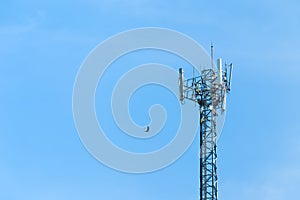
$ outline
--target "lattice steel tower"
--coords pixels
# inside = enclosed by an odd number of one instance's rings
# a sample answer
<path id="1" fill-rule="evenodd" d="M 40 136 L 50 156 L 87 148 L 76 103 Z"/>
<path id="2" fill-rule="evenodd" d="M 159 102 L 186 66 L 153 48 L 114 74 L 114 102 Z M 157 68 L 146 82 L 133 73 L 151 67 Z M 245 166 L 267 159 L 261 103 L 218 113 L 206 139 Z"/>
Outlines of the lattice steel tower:
<path id="1" fill-rule="evenodd" d="M 229 93 L 231 88 L 231 81 L 233 65 L 229 65 L 225 64 L 224 71 L 222 65 L 222 59 L 217 59 L 217 68 L 216 70 L 213 64 L 213 45 L 211 48 L 211 54 L 212 66 L 208 69 L 202 70 L 199 76 L 184 80 L 184 73 L 182 68 L 179 69 L 179 87 L 180 99 L 182 102 L 187 99 L 198 103 L 200 111 L 200 200 L 217 200 L 218 196 L 218 189 L 217 184 L 218 180 L 217 173 L 217 147 L 216 143 L 217 137 L 217 116 L 224 113 L 226 106 L 226 93 Z"/>

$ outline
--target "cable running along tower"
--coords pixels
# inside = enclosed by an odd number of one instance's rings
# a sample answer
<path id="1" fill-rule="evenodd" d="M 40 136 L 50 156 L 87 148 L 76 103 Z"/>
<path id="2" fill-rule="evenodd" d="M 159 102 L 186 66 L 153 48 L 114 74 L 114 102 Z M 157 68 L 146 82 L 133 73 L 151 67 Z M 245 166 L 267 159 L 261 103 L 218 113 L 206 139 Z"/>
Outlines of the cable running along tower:
<path id="1" fill-rule="evenodd" d="M 217 70 L 214 66 L 213 55 L 213 46 L 211 46 L 211 67 L 201 71 L 199 76 L 192 75 L 194 76 L 190 79 L 184 80 L 184 71 L 181 67 L 179 70 L 179 87 L 180 101 L 183 103 L 185 99 L 193 101 L 199 105 L 200 115 L 200 171 L 199 169 L 200 177 L 200 200 L 217 200 L 218 196 L 218 190 L 217 183 L 218 179 L 217 174 L 217 147 L 216 143 L 217 137 L 217 116 L 224 113 L 226 109 L 226 94 L 230 92 L 233 64 L 225 65 L 223 70 L 222 59 L 217 59 Z"/>

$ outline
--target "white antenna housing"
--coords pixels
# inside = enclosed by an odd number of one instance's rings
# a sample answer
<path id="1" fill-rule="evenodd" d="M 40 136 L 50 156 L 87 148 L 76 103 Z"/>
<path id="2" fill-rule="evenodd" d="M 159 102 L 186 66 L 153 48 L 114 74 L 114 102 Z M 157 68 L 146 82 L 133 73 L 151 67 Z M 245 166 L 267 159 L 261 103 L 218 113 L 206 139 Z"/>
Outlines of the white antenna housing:
<path id="1" fill-rule="evenodd" d="M 181 68 L 179 68 L 179 77 L 178 81 L 179 93 L 179 98 L 182 103 L 184 99 L 184 70 Z"/>
<path id="2" fill-rule="evenodd" d="M 233 65 L 231 62 L 230 66 L 229 71 L 230 69 L 229 74 L 229 81 L 228 79 L 229 85 L 229 91 L 231 89 L 232 75 Z"/>
<path id="3" fill-rule="evenodd" d="M 217 65 L 219 77 L 219 84 L 222 84 L 223 75 L 221 74 L 223 73 L 222 70 L 222 59 L 220 58 L 218 59 L 217 60 Z"/>

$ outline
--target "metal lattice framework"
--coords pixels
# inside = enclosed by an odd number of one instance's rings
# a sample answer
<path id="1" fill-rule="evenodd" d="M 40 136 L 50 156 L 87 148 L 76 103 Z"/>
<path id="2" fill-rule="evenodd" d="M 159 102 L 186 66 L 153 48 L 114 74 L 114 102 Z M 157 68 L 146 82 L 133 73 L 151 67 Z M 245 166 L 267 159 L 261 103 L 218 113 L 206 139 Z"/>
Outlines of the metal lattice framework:
<path id="1" fill-rule="evenodd" d="M 200 200 L 217 200 L 218 195 L 217 180 L 218 182 L 217 171 L 217 147 L 216 143 L 217 137 L 217 115 L 225 111 L 226 97 L 226 92 L 229 92 L 230 88 L 230 84 L 227 80 L 227 70 L 224 72 L 216 71 L 212 69 L 207 69 L 202 71 L 200 76 L 185 80 L 183 85 L 184 89 L 183 98 L 197 102 L 199 104 L 200 112 Z"/>

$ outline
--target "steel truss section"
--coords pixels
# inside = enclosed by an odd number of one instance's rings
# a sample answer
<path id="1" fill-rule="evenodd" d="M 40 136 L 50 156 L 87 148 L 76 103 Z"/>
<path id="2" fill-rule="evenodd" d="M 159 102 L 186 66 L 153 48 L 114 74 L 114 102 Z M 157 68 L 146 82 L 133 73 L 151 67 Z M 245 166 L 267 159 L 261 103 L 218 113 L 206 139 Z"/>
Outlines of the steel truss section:
<path id="1" fill-rule="evenodd" d="M 218 195 L 217 180 L 218 182 L 217 171 L 217 144 L 216 146 L 217 135 L 216 128 L 217 124 L 216 120 L 218 113 L 223 112 L 222 109 L 224 101 L 226 90 L 226 85 L 218 82 L 218 74 L 212 69 L 206 69 L 201 72 L 201 76 L 195 77 L 191 79 L 186 80 L 184 85 L 185 89 L 184 88 L 185 94 L 184 95 L 186 99 L 192 100 L 198 103 L 200 108 L 200 200 L 217 200 Z"/>

